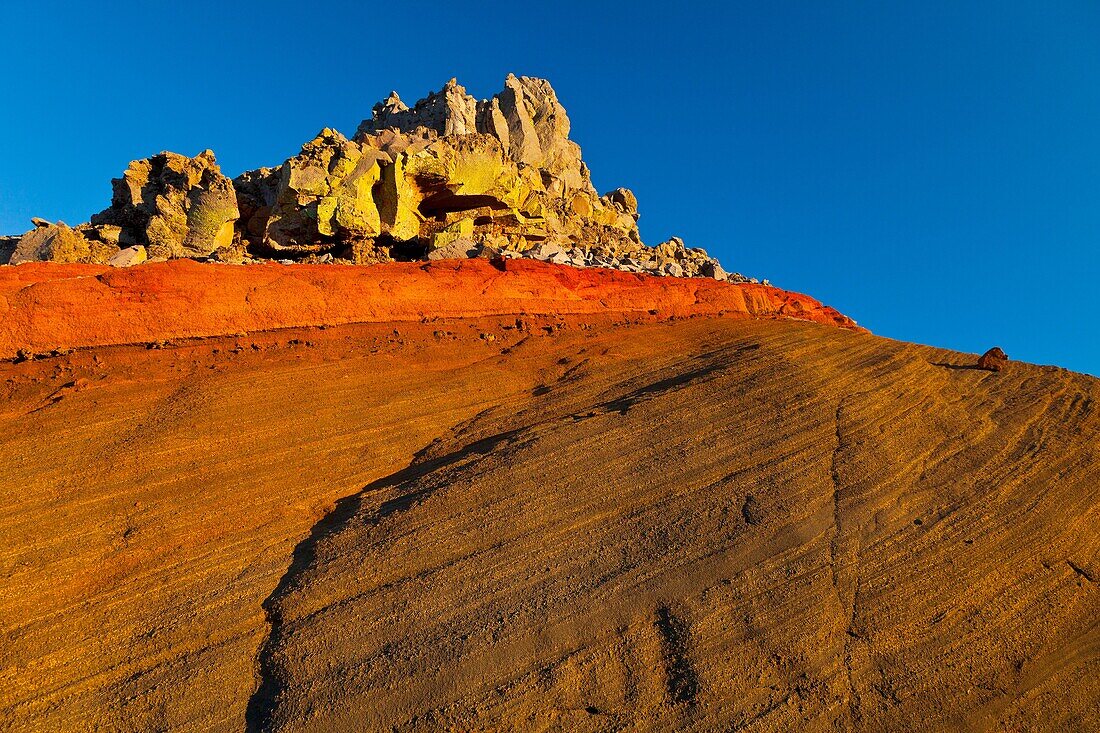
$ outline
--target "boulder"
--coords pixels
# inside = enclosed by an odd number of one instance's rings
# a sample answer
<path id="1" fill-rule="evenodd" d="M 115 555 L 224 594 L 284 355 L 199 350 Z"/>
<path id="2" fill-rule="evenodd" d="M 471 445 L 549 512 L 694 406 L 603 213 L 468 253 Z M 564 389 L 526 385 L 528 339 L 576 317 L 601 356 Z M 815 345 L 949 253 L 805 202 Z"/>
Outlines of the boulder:
<path id="1" fill-rule="evenodd" d="M 629 215 L 636 221 L 639 217 L 637 199 L 631 190 L 626 188 L 617 188 L 602 197 L 613 205 L 618 207 L 625 213 Z"/>
<path id="2" fill-rule="evenodd" d="M 122 247 L 132 246 L 136 243 L 132 235 L 119 226 L 107 224 L 83 224 L 75 227 L 85 238 L 111 245 Z"/>
<path id="3" fill-rule="evenodd" d="M 978 360 L 977 367 L 979 369 L 995 372 L 1001 371 L 1009 358 L 1001 348 L 997 347 L 993 347 L 983 354 Z"/>
<path id="4" fill-rule="evenodd" d="M 107 264 L 113 267 L 128 267 L 146 262 L 148 258 L 146 248 L 140 245 L 136 245 L 121 250 L 117 253 L 108 259 Z"/>
<path id="5" fill-rule="evenodd" d="M 674 277 L 684 277 L 684 272 L 683 267 L 675 261 L 668 261 L 661 265 L 659 272 L 662 274 Z"/>
<path id="6" fill-rule="evenodd" d="M 481 246 L 469 239 L 465 238 L 459 238 L 441 247 L 429 251 L 426 258 L 431 261 L 453 259 L 464 259 L 476 257 L 480 254 Z"/>
<path id="7" fill-rule="evenodd" d="M 10 259 L 10 264 L 20 264 L 26 262 L 45 261 L 61 263 L 89 263 L 104 264 L 119 251 L 117 246 L 86 238 L 81 231 L 73 229 L 61 222 L 44 226 L 37 225 L 20 238 Z"/>
<path id="8" fill-rule="evenodd" d="M 234 237 L 234 224 L 239 217 L 235 192 L 231 181 L 222 174 L 212 151 L 207 150 L 192 158 L 170 152 L 164 152 L 147 159 L 133 161 L 121 177 L 112 181 L 114 191 L 111 207 L 92 217 L 92 224 L 115 226 L 140 243 L 144 243 L 152 257 L 204 257 L 219 248 L 231 244 Z"/>
<path id="9" fill-rule="evenodd" d="M 703 276 L 712 278 L 721 281 L 725 281 L 728 279 L 728 275 L 717 260 L 710 260 L 703 264 L 701 271 Z"/>

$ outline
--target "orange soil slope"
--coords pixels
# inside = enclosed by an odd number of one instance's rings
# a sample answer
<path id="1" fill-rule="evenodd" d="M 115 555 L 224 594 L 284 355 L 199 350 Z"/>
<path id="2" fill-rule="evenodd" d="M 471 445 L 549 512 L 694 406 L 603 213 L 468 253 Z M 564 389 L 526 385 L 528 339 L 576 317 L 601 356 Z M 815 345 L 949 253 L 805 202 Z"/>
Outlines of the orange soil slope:
<path id="1" fill-rule="evenodd" d="M 218 266 L 183 260 L 122 269 L 93 265 L 59 265 L 45 262 L 0 268 L 0 359 L 15 356 L 20 349 L 39 354 L 55 349 L 146 342 L 174 338 L 212 336 L 291 327 L 421 320 L 427 316 L 443 318 L 533 314 L 647 313 L 659 318 L 693 315 L 794 318 L 851 328 L 855 321 L 807 296 L 761 285 L 723 283 L 706 279 L 657 278 L 601 269 L 582 269 L 530 261 L 467 260 L 359 266 L 294 265 Z"/>
<path id="2" fill-rule="evenodd" d="M 1000 375 L 972 369 L 974 357 L 803 322 L 702 318 L 639 323 L 641 316 L 503 317 L 292 330 L 177 342 L 162 349 L 112 345 L 0 366 L 0 731 L 676 730 L 1013 730 L 1099 730 L 1100 719 L 1100 379 L 1012 361 Z"/>

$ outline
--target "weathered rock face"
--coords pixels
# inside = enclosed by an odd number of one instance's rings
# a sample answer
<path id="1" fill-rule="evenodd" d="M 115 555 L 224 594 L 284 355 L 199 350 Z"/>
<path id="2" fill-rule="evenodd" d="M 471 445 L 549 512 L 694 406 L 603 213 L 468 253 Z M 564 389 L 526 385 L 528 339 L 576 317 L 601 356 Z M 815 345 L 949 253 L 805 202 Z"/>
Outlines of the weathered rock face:
<path id="1" fill-rule="evenodd" d="M 251 245 L 259 245 L 263 242 L 268 222 L 276 205 L 278 186 L 282 168 L 261 168 L 251 171 L 247 171 L 233 180 L 240 216 L 237 226 L 243 241 Z"/>
<path id="2" fill-rule="evenodd" d="M 453 79 L 409 108 L 395 92 L 374 107 L 372 117 L 362 122 L 352 140 L 326 127 L 280 167 L 249 170 L 230 182 L 221 172 L 211 150 L 192 158 L 168 152 L 133 162 L 120 179 L 115 179 L 112 205 L 87 224 L 60 234 L 31 233 L 13 261 L 42 258 L 64 261 L 105 261 L 121 247 L 144 246 L 149 259 L 208 258 L 227 263 L 267 258 L 365 263 L 424 258 L 431 252 L 488 251 L 574 265 L 604 267 L 649 274 L 743 280 L 739 275 L 730 275 L 701 249 L 689 249 L 676 237 L 654 248 L 643 245 L 638 231 L 639 203 L 630 189 L 618 188 L 602 196 L 595 191 L 578 145 L 569 139 L 571 121 L 547 80 L 509 75 L 501 92 L 486 100 L 477 100 Z M 109 252 L 79 243 L 80 237 L 116 248 Z M 470 242 L 474 248 L 449 248 L 455 241 Z"/>
<path id="3" fill-rule="evenodd" d="M 10 258 L 10 264 L 20 264 L 24 262 L 43 261 L 62 263 L 85 263 L 100 264 L 105 263 L 120 250 L 117 244 L 117 232 L 113 229 L 107 229 L 106 236 L 116 235 L 115 242 L 103 241 L 99 227 L 80 227 L 73 229 L 61 222 L 54 224 L 36 221 L 35 228 L 20 238 Z"/>
<path id="4" fill-rule="evenodd" d="M 21 238 L 20 236 L 0 236 L 0 265 L 8 264 Z"/>
<path id="5" fill-rule="evenodd" d="M 239 217 L 233 183 L 221 173 L 212 151 L 207 150 L 192 158 L 169 152 L 161 153 L 150 158 L 132 162 L 121 178 L 112 180 L 114 192 L 111 207 L 92 217 L 92 224 L 115 225 L 146 246 L 152 258 L 165 258 L 207 256 L 221 248 L 231 246 L 234 239 L 234 224 Z"/>
<path id="6" fill-rule="evenodd" d="M 419 128 L 431 129 L 442 135 L 461 135 L 477 132 L 478 104 L 453 77 L 439 93 L 432 93 L 418 102 L 411 109 L 402 102 L 396 91 L 392 92 L 389 97 L 374 106 L 371 119 L 362 122 L 357 131 L 357 138 L 388 129 L 395 129 L 407 132 L 415 132 Z"/>
<path id="7" fill-rule="evenodd" d="M 374 187 L 380 181 L 382 155 L 350 142 L 339 132 L 326 128 L 314 139 L 304 145 L 299 155 L 287 161 L 278 171 L 267 176 L 274 183 L 256 184 L 263 193 L 274 188 L 274 198 L 262 241 L 274 250 L 307 253 L 330 249 L 337 241 L 373 239 L 382 233 L 379 211 L 374 198 Z"/>
<path id="8" fill-rule="evenodd" d="M 605 254 L 638 251 L 642 245 L 637 229 L 637 201 L 626 188 L 601 197 L 593 188 L 578 145 L 568 139 L 570 121 L 551 86 L 544 80 L 508 75 L 503 92 L 479 103 L 453 78 L 440 92 L 432 94 L 408 108 L 395 93 L 375 107 L 373 117 L 360 125 L 354 140 L 362 145 L 386 152 L 393 162 L 383 171 L 380 203 L 390 215 L 383 217 L 383 232 L 399 240 L 418 239 L 429 249 L 445 246 L 461 235 L 504 250 L 525 251 L 542 242 L 607 250 Z"/>
<path id="9" fill-rule="evenodd" d="M 448 246 L 452 258 L 429 262 L 402 262 L 354 268 L 304 264 L 289 267 L 271 263 L 239 268 L 209 266 L 184 259 L 116 269 L 103 265 L 59 265 L 36 263 L 0 270 L 0 362 L 20 352 L 47 353 L 58 348 L 145 342 L 182 337 L 198 337 L 299 327 L 387 321 L 421 322 L 426 312 L 439 317 L 479 318 L 486 316 L 608 314 L 653 319 L 695 316 L 745 318 L 790 318 L 849 329 L 858 328 L 853 320 L 808 296 L 752 284 L 732 286 L 712 281 L 641 277 L 611 270 L 554 267 L 530 260 L 489 261 L 483 248 L 460 241 Z"/>

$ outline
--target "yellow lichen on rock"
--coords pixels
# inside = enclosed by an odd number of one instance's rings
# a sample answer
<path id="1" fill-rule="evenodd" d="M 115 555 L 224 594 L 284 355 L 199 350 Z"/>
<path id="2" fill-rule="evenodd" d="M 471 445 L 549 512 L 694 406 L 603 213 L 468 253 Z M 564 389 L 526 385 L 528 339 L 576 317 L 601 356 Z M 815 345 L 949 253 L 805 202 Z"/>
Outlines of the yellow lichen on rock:
<path id="1" fill-rule="evenodd" d="M 407 241 L 419 236 L 421 225 L 424 219 L 417 208 L 421 199 L 421 193 L 406 175 L 406 166 L 408 162 L 408 153 L 400 153 L 392 164 L 384 167 L 381 172 L 378 206 L 381 216 L 383 231 L 396 240 Z"/>
<path id="2" fill-rule="evenodd" d="M 244 172 L 231 182 L 222 175 L 211 151 L 190 158 L 168 152 L 132 163 L 116 181 L 112 207 L 93 218 L 94 227 L 77 227 L 83 238 L 113 246 L 146 245 L 150 259 L 190 257 L 235 261 L 272 257 L 291 260 L 371 262 L 424 257 L 434 249 L 465 239 L 479 247 L 527 253 L 534 258 L 660 274 L 698 275 L 713 271 L 721 280 L 725 273 L 703 250 L 690 250 L 675 238 L 659 250 L 644 246 L 639 235 L 637 198 L 623 187 L 600 196 L 593 186 L 579 146 L 569 138 L 570 120 L 548 81 L 509 74 L 500 93 L 479 102 L 454 80 L 409 107 L 394 92 L 377 105 L 350 140 L 334 128 L 324 128 L 281 166 Z M 21 248 L 53 257 L 88 257 L 57 238 L 56 246 Z"/>
<path id="3" fill-rule="evenodd" d="M 10 264 L 19 264 L 24 262 L 43 261 L 62 263 L 92 263 L 101 264 L 106 262 L 119 251 L 118 246 L 86 238 L 82 231 L 73 229 L 61 222 L 44 226 L 37 226 L 20 239 L 10 259 Z"/>
<path id="4" fill-rule="evenodd" d="M 232 182 L 222 174 L 212 151 L 207 150 L 192 158 L 166 151 L 148 159 L 133 161 L 121 177 L 113 181 L 114 193 L 111 207 L 92 217 L 92 224 L 114 226 L 126 231 L 129 237 L 147 245 L 152 256 L 158 258 L 205 256 L 233 242 L 236 222 L 240 215 Z"/>

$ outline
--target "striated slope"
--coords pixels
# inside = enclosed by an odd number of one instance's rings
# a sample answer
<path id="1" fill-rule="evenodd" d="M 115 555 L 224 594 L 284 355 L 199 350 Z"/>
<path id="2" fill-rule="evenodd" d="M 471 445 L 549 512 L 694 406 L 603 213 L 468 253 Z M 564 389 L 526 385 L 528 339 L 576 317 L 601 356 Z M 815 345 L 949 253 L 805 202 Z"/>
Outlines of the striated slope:
<path id="1" fill-rule="evenodd" d="M 1100 724 L 1100 541 L 1099 382 L 1058 369 L 1013 363 L 999 375 L 956 367 L 974 358 L 810 323 L 712 318 L 638 324 L 644 316 L 596 315 L 542 319 L 513 317 L 334 327 L 187 342 L 164 348 L 104 347 L 0 367 L 0 528 L 6 540 L 0 554 L 0 728 L 15 730 L 316 730 L 563 729 L 567 730 L 1016 729 L 1089 730 Z"/>
<path id="2" fill-rule="evenodd" d="M 1095 380 L 1022 364 L 999 376 L 942 366 L 930 351 L 869 338 L 793 326 L 730 328 L 709 322 L 649 336 L 656 356 L 640 374 L 616 356 L 589 347 L 566 356 L 570 368 L 522 412 L 492 411 L 431 445 L 410 468 L 367 487 L 299 547 L 289 572 L 267 603 L 274 628 L 259 657 L 265 682 L 253 702 L 253 721 L 263 729 L 531 730 L 906 729 L 1093 729 L 1099 724 L 1100 666 L 1100 473 Z"/>

